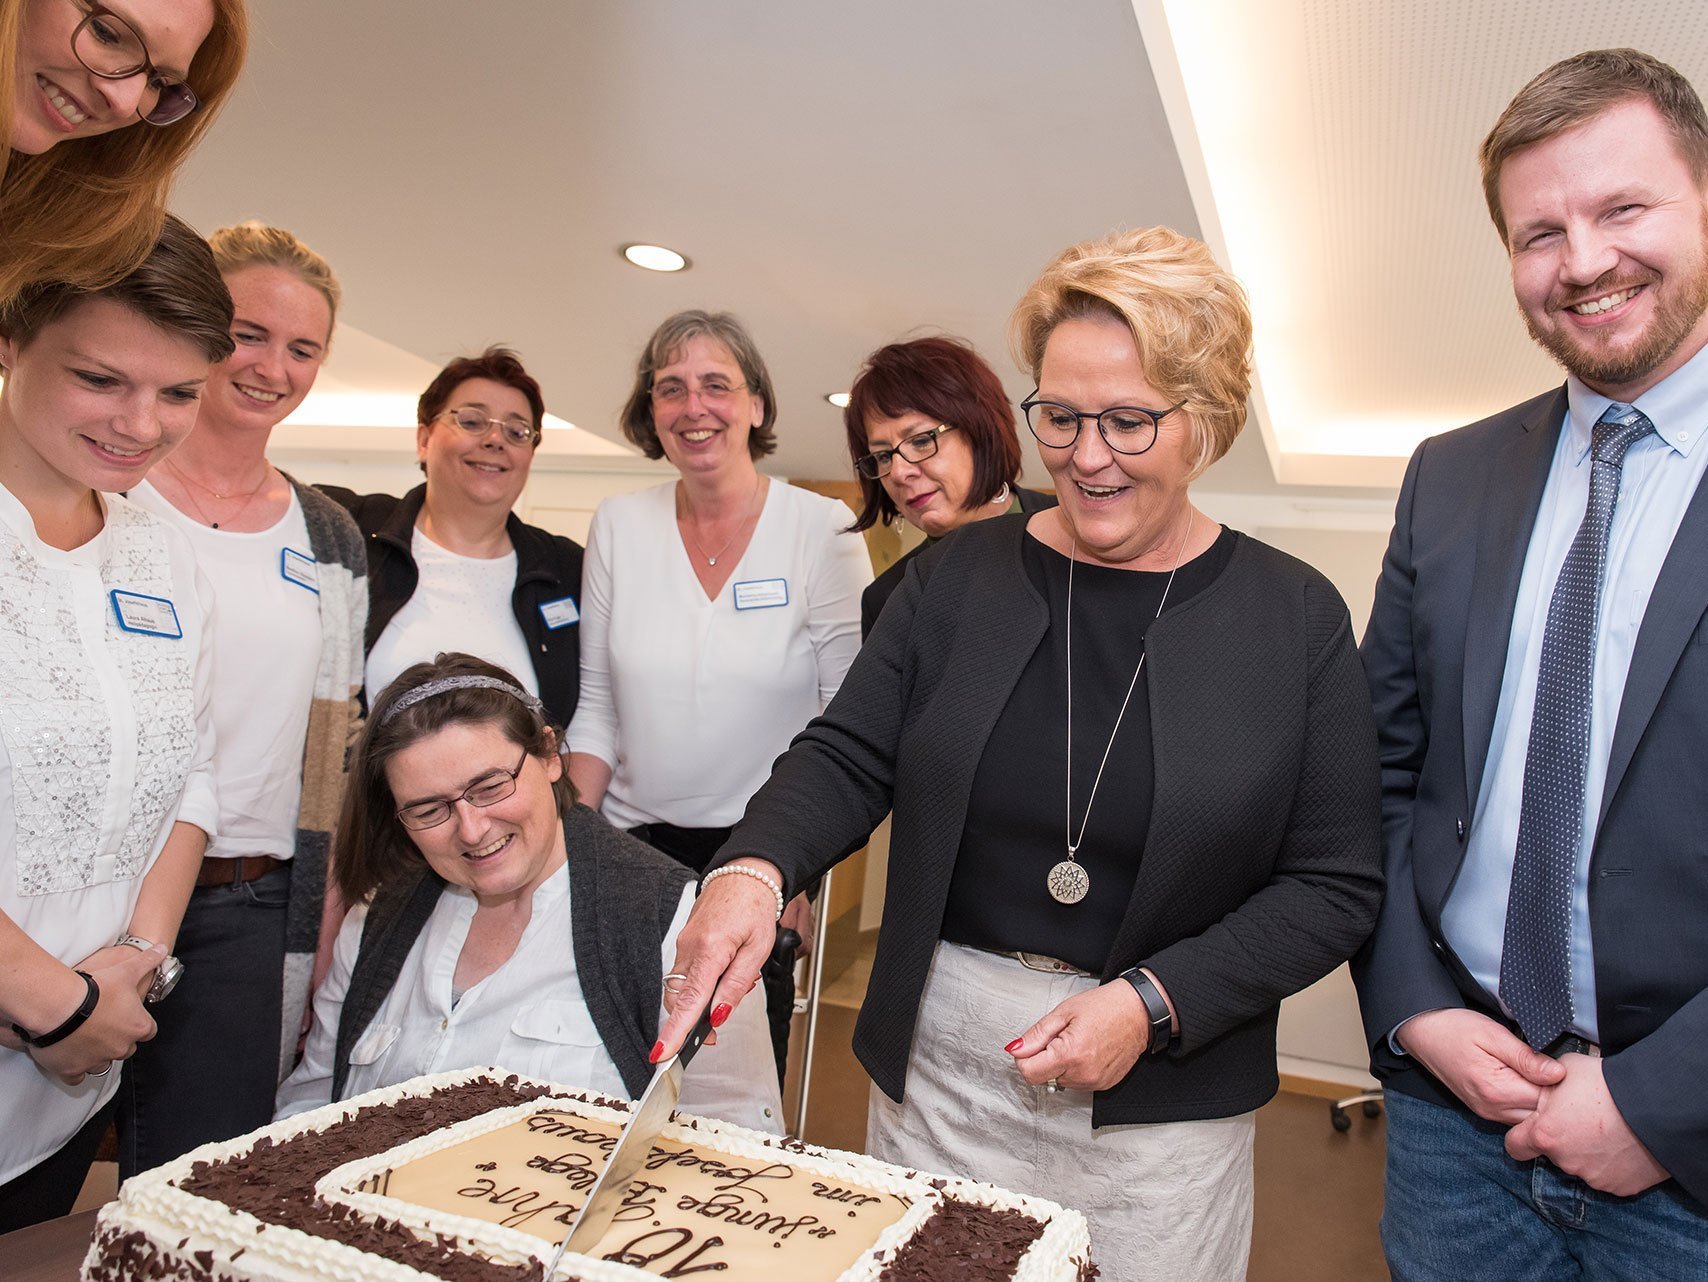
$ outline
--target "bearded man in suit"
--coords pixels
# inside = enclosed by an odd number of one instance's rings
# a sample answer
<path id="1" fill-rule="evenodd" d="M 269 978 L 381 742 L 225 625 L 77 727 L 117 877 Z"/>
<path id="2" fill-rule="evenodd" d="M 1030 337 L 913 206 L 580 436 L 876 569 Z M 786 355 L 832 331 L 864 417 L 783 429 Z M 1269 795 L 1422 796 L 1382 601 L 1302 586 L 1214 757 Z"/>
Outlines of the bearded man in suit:
<path id="1" fill-rule="evenodd" d="M 1485 200 L 1509 255 L 1514 294 L 1532 337 L 1568 371 L 1565 386 L 1420 446 L 1409 462 L 1362 652 L 1381 734 L 1388 892 L 1375 934 L 1354 965 L 1367 1032 L 1390 1107 L 1383 1245 L 1398 1279 L 1703 1279 L 1708 1275 L 1708 485 L 1708 118 L 1691 84 L 1667 64 L 1632 50 L 1597 50 L 1545 70 L 1510 103 L 1481 148 Z"/>

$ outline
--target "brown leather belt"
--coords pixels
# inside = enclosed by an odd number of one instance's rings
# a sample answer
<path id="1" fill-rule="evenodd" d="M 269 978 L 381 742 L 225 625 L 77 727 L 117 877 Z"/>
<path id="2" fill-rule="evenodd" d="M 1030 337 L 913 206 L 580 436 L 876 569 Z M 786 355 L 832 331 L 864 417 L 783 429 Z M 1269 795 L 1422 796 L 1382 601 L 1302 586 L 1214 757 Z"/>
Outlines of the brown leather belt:
<path id="1" fill-rule="evenodd" d="M 238 885 L 254 881 L 284 865 L 285 861 L 276 857 L 261 855 L 235 858 L 210 857 L 203 860 L 196 882 L 197 887 L 205 887 L 227 885 Z"/>
<path id="2" fill-rule="evenodd" d="M 1016 961 L 1028 969 L 1046 973 L 1088 976 L 1092 973 L 1062 960 L 1041 954 L 1022 951 L 1014 951 L 978 948 L 977 951 L 982 951 L 1001 957 Z"/>

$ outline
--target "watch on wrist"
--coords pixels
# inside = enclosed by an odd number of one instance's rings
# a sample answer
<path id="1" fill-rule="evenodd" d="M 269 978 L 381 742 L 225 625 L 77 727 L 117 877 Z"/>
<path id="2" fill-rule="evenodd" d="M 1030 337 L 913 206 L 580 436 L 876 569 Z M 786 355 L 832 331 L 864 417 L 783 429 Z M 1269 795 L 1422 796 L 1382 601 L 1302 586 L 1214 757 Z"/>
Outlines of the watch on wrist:
<path id="1" fill-rule="evenodd" d="M 153 979 L 143 999 L 146 1004 L 155 1004 L 165 999 L 176 987 L 184 971 L 184 966 L 176 957 L 168 955 L 155 970 Z M 115 946 L 127 946 L 146 952 L 156 947 L 155 942 L 127 933 L 121 935 L 115 942 Z"/>
<path id="2" fill-rule="evenodd" d="M 1166 1001 L 1154 982 L 1137 967 L 1123 973 L 1121 977 L 1129 983 L 1144 1003 L 1151 1022 L 1149 1040 L 1144 1053 L 1149 1056 L 1159 1054 L 1166 1049 L 1172 1037 L 1172 1018 Z"/>

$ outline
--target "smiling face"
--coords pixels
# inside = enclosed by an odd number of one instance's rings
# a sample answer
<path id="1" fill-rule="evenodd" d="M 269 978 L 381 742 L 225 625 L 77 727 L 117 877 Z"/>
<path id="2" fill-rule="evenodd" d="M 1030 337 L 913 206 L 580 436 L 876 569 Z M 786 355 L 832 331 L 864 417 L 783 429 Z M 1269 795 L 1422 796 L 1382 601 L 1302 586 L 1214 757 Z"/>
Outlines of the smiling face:
<path id="1" fill-rule="evenodd" d="M 1584 123 L 1510 156 L 1499 175 L 1500 204 L 1509 229 L 1509 250 L 1515 295 L 1532 337 L 1581 381 L 1616 400 L 1628 402 L 1670 375 L 1708 342 L 1708 203 L 1658 111 L 1644 98 L 1617 104 Z"/>
<path id="2" fill-rule="evenodd" d="M 764 399 L 747 388 L 744 374 L 732 351 L 720 340 L 702 335 L 689 339 L 652 377 L 652 411 L 654 427 L 665 456 L 680 472 L 713 474 L 728 467 L 750 463 L 749 434 L 764 421 Z"/>
<path id="3" fill-rule="evenodd" d="M 178 333 L 160 328 L 130 307 L 98 296 L 75 307 L 44 327 L 22 348 L 13 338 L 0 338 L 0 368 L 6 379 L 0 391 L 0 471 L 14 494 L 129 490 L 193 428 L 210 360 L 200 346 Z"/>
<path id="4" fill-rule="evenodd" d="M 16 82 L 11 147 L 24 154 L 38 154 L 69 138 L 90 137 L 140 123 L 137 112 L 148 91 L 145 73 L 117 81 L 94 76 L 73 53 L 72 36 L 89 11 L 76 0 L 25 0 L 16 67 Z M 130 25 L 146 44 L 148 55 L 159 72 L 187 80 L 190 62 L 211 30 L 214 16 L 211 0 L 112 0 L 109 9 Z M 92 40 L 95 34 L 86 31 L 81 39 Z"/>
<path id="5" fill-rule="evenodd" d="M 483 906 L 527 896 L 564 863 L 565 855 L 556 800 L 551 786 L 562 771 L 561 757 L 554 752 L 547 759 L 525 756 L 513 793 L 488 807 L 477 807 L 465 800 L 455 801 L 449 820 L 430 828 L 407 832 L 434 872 L 450 883 L 470 889 Z M 493 722 L 452 723 L 395 753 L 385 762 L 385 775 L 397 809 L 422 801 L 458 797 L 473 784 L 496 772 L 512 770 L 523 751 Z"/>
<path id="6" fill-rule="evenodd" d="M 1120 566 L 1162 558 L 1164 570 L 1173 562 L 1188 506 L 1187 488 L 1192 472 L 1193 445 L 1186 410 L 1177 410 L 1159 420 L 1156 443 L 1143 454 L 1127 455 L 1110 450 L 1092 420 L 1083 420 L 1075 444 L 1064 449 L 1038 446 L 1040 457 L 1051 474 L 1060 503 L 1059 518 L 1082 553 L 1102 563 Z M 1091 415 L 1118 406 L 1163 410 L 1175 401 L 1147 382 L 1131 332 L 1116 320 L 1079 318 L 1060 322 L 1048 337 L 1040 366 L 1038 397 Z"/>
<path id="7" fill-rule="evenodd" d="M 899 453 L 892 454 L 889 472 L 879 480 L 898 511 L 910 523 L 932 537 L 941 536 L 979 516 L 979 508 L 966 506 L 974 481 L 974 457 L 965 433 L 951 430 L 935 436 L 936 452 L 915 464 Z M 941 424 L 923 413 L 911 411 L 893 418 L 869 419 L 866 426 L 866 453 L 889 450 L 935 432 Z"/>
<path id="8" fill-rule="evenodd" d="M 465 505 L 510 511 L 525 486 L 536 446 L 511 443 L 500 429 L 490 426 L 478 436 L 464 431 L 449 419 L 448 411 L 474 409 L 490 419 L 513 420 L 532 425 L 534 416 L 527 398 L 517 388 L 486 378 L 471 378 L 457 385 L 447 400 L 445 410 L 434 422 L 418 426 L 418 456 L 426 471 L 429 503 L 450 501 Z"/>
<path id="9" fill-rule="evenodd" d="M 331 309 L 324 295 L 286 268 L 258 265 L 232 272 L 224 277 L 234 303 L 233 339 L 236 345 L 233 356 L 213 368 L 202 409 L 203 422 L 211 420 L 267 433 L 299 406 L 312 387 L 324 360 L 331 329 Z"/>

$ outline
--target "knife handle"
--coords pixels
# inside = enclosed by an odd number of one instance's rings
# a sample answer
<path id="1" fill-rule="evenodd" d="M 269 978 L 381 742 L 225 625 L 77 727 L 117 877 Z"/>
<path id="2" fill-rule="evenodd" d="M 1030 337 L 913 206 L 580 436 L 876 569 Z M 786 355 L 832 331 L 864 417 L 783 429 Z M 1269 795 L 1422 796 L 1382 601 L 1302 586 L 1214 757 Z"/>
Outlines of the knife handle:
<path id="1" fill-rule="evenodd" d="M 676 1057 L 678 1066 L 684 1070 L 712 1032 L 711 1009 L 709 1005 L 685 1040 Z"/>

